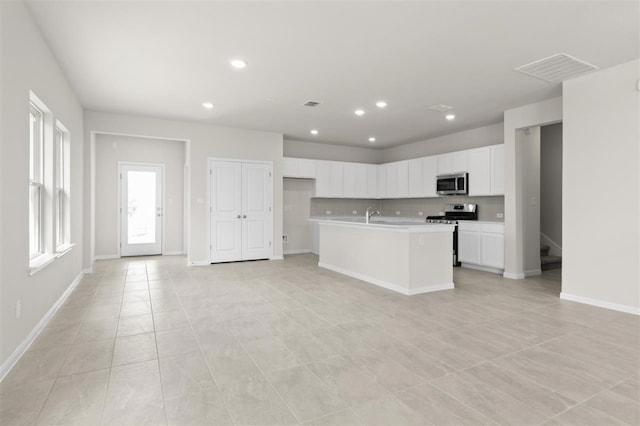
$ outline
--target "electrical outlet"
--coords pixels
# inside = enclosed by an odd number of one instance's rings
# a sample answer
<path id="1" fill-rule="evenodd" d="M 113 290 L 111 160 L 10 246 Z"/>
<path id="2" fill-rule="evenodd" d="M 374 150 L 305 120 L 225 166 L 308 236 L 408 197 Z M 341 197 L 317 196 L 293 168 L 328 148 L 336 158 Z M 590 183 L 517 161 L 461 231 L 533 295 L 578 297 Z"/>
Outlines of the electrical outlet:
<path id="1" fill-rule="evenodd" d="M 424 216 L 424 213 L 421 211 L 419 211 L 418 214 L 418 216 Z"/>
<path id="2" fill-rule="evenodd" d="M 283 242 L 286 243 L 288 242 L 288 234 L 283 234 L 282 237 Z"/>
<path id="3" fill-rule="evenodd" d="M 329 215 L 331 215 L 332 211 L 331 213 L 331 210 L 326 210 L 326 214 Z"/>
<path id="4" fill-rule="evenodd" d="M 359 214 L 358 213 L 358 211 L 356 210 L 352 210 L 352 214 L 355 215 Z"/>
<path id="5" fill-rule="evenodd" d="M 396 211 L 395 213 L 396 215 L 400 215 L 401 212 L 400 211 Z"/>
<path id="6" fill-rule="evenodd" d="M 439 214 L 440 216 L 444 216 L 444 212 L 442 211 L 440 211 Z"/>
<path id="7" fill-rule="evenodd" d="M 21 317 L 21 300 L 17 300 L 16 302 L 15 311 L 15 317 L 16 319 L 20 319 Z"/>
<path id="8" fill-rule="evenodd" d="M 504 214 L 502 213 L 497 213 L 497 218 L 504 218 Z"/>

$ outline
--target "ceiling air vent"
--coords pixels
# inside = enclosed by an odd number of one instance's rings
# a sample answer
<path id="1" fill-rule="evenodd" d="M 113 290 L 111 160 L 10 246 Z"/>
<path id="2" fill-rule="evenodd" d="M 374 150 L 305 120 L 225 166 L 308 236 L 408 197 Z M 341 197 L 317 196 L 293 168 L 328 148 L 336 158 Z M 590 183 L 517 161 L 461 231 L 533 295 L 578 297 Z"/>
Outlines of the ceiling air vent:
<path id="1" fill-rule="evenodd" d="M 564 53 L 560 53 L 549 57 L 532 62 L 532 63 L 515 68 L 516 71 L 544 80 L 548 82 L 557 83 L 576 76 L 599 69 L 598 67 Z"/>
<path id="2" fill-rule="evenodd" d="M 315 107 L 319 105 L 321 103 L 314 101 L 308 101 L 302 105 L 310 107 Z"/>
<path id="3" fill-rule="evenodd" d="M 454 108 L 451 106 L 446 105 L 442 104 L 437 104 L 439 105 L 436 105 L 429 107 L 429 109 L 440 112 L 445 112 L 450 110 Z"/>

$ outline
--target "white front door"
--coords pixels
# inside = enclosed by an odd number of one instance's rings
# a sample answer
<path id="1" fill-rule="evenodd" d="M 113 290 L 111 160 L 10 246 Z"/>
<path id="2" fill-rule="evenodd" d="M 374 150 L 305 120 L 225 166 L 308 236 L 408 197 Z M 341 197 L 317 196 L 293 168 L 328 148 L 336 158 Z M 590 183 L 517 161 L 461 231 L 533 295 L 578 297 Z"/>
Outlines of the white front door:
<path id="1" fill-rule="evenodd" d="M 267 163 L 211 160 L 210 165 L 210 238 L 211 252 L 210 259 L 212 263 L 244 260 L 263 259 L 272 257 L 272 188 L 271 165 Z"/>
<path id="2" fill-rule="evenodd" d="M 120 163 L 120 192 L 121 196 L 120 207 L 120 256 L 126 256 L 153 255 L 162 254 L 162 223 L 163 165 Z"/>

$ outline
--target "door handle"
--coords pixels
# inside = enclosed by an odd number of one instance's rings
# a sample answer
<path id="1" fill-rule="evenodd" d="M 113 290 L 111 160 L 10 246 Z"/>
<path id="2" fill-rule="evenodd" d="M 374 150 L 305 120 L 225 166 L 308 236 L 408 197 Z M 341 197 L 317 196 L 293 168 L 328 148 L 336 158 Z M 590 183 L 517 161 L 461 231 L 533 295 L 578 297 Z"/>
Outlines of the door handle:
<path id="1" fill-rule="evenodd" d="M 237 218 L 240 219 L 241 217 L 240 213 L 239 215 L 238 213 Z"/>
<path id="2" fill-rule="evenodd" d="M 243 219 L 247 219 L 245 218 L 248 216 L 244 215 L 242 217 Z"/>

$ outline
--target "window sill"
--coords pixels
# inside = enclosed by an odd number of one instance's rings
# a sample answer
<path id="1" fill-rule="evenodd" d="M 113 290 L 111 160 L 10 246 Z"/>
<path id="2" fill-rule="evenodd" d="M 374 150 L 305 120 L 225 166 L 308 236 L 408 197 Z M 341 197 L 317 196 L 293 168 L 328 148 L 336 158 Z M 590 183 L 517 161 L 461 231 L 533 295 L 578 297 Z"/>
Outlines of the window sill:
<path id="1" fill-rule="evenodd" d="M 55 260 L 62 257 L 71 251 L 76 244 L 72 242 L 71 244 L 67 244 L 57 247 L 55 253 L 46 253 L 39 256 L 33 259 L 29 263 L 29 275 L 32 276 L 40 271 L 50 264 Z"/>
<path id="2" fill-rule="evenodd" d="M 56 253 L 54 257 L 59 258 L 70 252 L 72 249 L 76 244 L 74 243 L 67 243 L 69 244 L 64 244 L 56 248 Z"/>
<path id="3" fill-rule="evenodd" d="M 32 276 L 43 269 L 48 265 L 54 261 L 57 257 L 55 254 L 45 253 L 33 259 L 29 263 L 29 275 Z"/>

